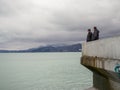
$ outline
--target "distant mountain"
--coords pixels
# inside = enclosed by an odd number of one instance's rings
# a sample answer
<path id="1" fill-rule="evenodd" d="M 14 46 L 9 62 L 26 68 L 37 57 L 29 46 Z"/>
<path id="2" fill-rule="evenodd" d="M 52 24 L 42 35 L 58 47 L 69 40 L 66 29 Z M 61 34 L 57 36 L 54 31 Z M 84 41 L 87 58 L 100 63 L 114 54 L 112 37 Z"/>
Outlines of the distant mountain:
<path id="1" fill-rule="evenodd" d="M 80 52 L 81 48 L 81 44 L 74 44 L 74 45 L 60 46 L 48 46 L 36 48 L 30 49 L 26 51 L 30 52 Z"/>
<path id="2" fill-rule="evenodd" d="M 18 50 L 14 51 L 16 50 L 13 51 L 5 50 L 0 50 L 0 52 L 7 53 L 11 52 L 9 53 L 14 52 L 80 52 L 82 47 L 81 44 L 75 44 L 73 45 L 58 46 L 51 46 L 53 45 L 41 47 L 28 49 L 29 50 L 22 50 L 16 51 Z"/>

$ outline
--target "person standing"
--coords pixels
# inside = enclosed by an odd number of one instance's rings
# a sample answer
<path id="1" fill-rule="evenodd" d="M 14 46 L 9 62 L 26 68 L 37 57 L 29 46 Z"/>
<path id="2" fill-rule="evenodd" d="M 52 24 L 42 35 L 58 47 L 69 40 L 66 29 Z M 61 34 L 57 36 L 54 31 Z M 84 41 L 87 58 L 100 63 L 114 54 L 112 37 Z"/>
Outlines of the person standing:
<path id="1" fill-rule="evenodd" d="M 88 29 L 87 39 L 86 40 L 87 42 L 92 41 L 92 34 L 91 29 Z"/>
<path id="2" fill-rule="evenodd" d="M 98 40 L 99 38 L 99 31 L 96 26 L 95 28 L 94 26 L 93 38 L 93 40 Z"/>

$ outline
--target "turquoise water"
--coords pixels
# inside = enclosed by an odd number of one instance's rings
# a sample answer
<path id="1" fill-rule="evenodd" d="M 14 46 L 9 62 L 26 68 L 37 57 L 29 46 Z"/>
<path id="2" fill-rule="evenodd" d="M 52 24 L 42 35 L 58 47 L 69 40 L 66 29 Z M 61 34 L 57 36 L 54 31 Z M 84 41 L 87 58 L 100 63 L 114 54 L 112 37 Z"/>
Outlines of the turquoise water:
<path id="1" fill-rule="evenodd" d="M 79 52 L 75 53 L 0 53 L 0 90 L 83 90 L 87 88 L 92 86 L 92 73 L 80 64 L 80 59 L 81 53 L 77 53 Z"/>

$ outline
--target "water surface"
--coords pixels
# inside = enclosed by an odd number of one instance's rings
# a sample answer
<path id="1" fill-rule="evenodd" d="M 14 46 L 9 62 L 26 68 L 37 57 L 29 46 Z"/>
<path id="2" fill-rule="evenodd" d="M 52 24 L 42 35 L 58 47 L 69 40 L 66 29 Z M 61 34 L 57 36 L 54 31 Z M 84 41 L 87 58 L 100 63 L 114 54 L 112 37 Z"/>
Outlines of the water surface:
<path id="1" fill-rule="evenodd" d="M 92 73 L 87 69 L 80 64 L 80 59 L 81 53 L 77 53 L 79 52 L 75 53 L 0 53 L 0 90 L 83 90 L 87 88 L 92 86 Z"/>

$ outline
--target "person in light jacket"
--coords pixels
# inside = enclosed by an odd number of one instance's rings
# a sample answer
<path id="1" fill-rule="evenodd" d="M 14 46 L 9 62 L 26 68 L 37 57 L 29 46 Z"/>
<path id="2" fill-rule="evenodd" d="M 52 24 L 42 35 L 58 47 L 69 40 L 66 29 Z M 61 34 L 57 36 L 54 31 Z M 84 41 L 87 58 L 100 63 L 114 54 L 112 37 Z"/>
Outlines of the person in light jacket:
<path id="1" fill-rule="evenodd" d="M 95 28 L 94 26 L 93 38 L 92 36 L 93 40 L 98 40 L 99 38 L 99 31 L 96 26 Z"/>

